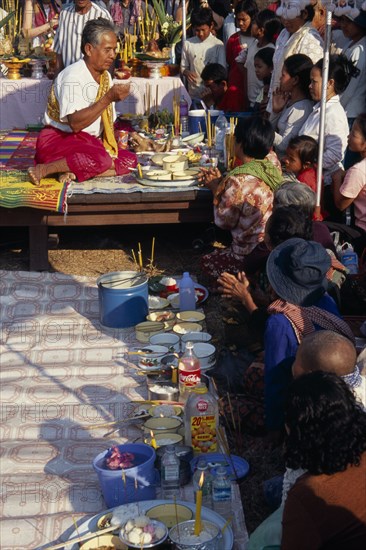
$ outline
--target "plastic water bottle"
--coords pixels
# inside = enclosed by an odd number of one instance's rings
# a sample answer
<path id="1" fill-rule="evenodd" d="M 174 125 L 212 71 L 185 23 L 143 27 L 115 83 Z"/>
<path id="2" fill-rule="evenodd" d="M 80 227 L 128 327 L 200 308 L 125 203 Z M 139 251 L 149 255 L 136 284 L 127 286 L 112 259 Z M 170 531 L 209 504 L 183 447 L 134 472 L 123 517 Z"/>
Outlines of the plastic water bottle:
<path id="1" fill-rule="evenodd" d="M 179 108 L 180 106 L 180 121 L 182 128 L 182 136 L 184 137 L 189 134 L 189 126 L 188 107 L 188 103 L 182 94 L 180 101 Z"/>
<path id="2" fill-rule="evenodd" d="M 180 459 L 176 455 L 174 445 L 167 445 L 161 463 L 161 480 L 162 498 L 165 499 L 179 498 L 180 494 Z"/>
<path id="3" fill-rule="evenodd" d="M 340 253 L 340 260 L 343 265 L 348 269 L 350 274 L 358 274 L 358 266 L 359 262 L 358 257 L 356 252 L 354 252 L 352 248 L 350 248 Z"/>
<path id="4" fill-rule="evenodd" d="M 226 134 L 228 126 L 228 123 L 225 115 L 221 114 L 217 119 L 215 125 L 215 130 L 216 140 L 215 147 L 219 154 L 219 162 L 225 164 L 226 160 Z"/>
<path id="5" fill-rule="evenodd" d="M 186 445 L 192 446 L 194 453 L 211 453 L 217 451 L 217 429 L 219 420 L 217 400 L 209 392 L 205 384 L 201 383 L 193 387 L 189 393 L 184 410 L 185 440 Z"/>
<path id="6" fill-rule="evenodd" d="M 188 272 L 184 272 L 181 280 L 179 286 L 179 307 L 180 311 L 191 311 L 195 310 L 196 305 L 195 294 L 195 290 L 194 283 L 190 276 Z"/>
<path id="7" fill-rule="evenodd" d="M 208 465 L 205 459 L 201 458 L 198 462 L 196 471 L 194 473 L 193 478 L 194 496 L 196 502 L 196 493 L 200 488 L 200 481 L 203 473 L 203 483 L 201 487 L 202 493 L 202 504 L 208 508 L 212 508 L 212 485 L 213 477 L 209 470 Z"/>
<path id="8" fill-rule="evenodd" d="M 188 394 L 196 385 L 200 383 L 201 379 L 201 368 L 199 360 L 194 353 L 193 348 L 193 342 L 187 342 L 185 352 L 179 360 L 179 382 L 180 400 L 184 402 L 187 398 Z"/>
<path id="9" fill-rule="evenodd" d="M 217 468 L 216 475 L 213 480 L 212 485 L 212 493 L 213 507 L 214 511 L 218 513 L 227 519 L 231 516 L 232 512 L 232 490 L 231 481 L 226 472 L 226 468 L 222 466 Z"/>

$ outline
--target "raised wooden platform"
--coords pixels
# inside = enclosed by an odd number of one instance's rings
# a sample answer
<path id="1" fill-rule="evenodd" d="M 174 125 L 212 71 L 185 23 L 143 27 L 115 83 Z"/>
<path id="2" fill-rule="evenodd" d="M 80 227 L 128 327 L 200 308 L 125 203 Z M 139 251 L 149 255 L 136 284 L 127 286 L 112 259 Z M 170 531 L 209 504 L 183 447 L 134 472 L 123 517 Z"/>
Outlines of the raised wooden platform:
<path id="1" fill-rule="evenodd" d="M 10 209 L 0 208 L 0 226 L 29 226 L 29 246 L 30 270 L 35 271 L 48 270 L 48 227 L 144 224 L 205 223 L 213 220 L 212 194 L 206 190 L 187 190 L 178 192 L 156 192 L 142 193 L 138 192 L 122 194 L 105 194 L 99 193 L 84 195 L 73 195 L 68 200 L 68 211 L 66 215 L 29 208 Z"/>

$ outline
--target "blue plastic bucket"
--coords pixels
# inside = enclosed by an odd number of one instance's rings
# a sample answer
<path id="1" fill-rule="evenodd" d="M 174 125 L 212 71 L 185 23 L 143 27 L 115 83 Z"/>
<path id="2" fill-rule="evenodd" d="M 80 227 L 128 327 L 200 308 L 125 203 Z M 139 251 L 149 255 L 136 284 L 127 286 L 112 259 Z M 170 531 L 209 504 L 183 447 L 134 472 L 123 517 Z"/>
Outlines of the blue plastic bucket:
<path id="1" fill-rule="evenodd" d="M 148 280 L 146 274 L 134 271 L 109 272 L 97 279 L 99 301 L 100 321 L 104 326 L 115 328 L 124 328 L 133 326 L 145 320 L 148 310 Z"/>
<path id="2" fill-rule="evenodd" d="M 188 112 L 189 122 L 189 128 L 190 134 L 194 134 L 202 131 L 202 132 L 206 133 L 206 122 L 205 113 L 208 113 L 203 109 L 196 110 L 192 110 Z M 219 115 L 223 113 L 223 111 L 217 110 L 210 110 L 211 118 L 211 122 L 213 125 L 216 121 Z"/>
<path id="3" fill-rule="evenodd" d="M 145 444 L 130 444 L 118 445 L 119 451 L 133 453 L 139 463 L 137 466 L 125 469 L 125 483 L 122 477 L 122 470 L 109 470 L 105 468 L 105 460 L 108 450 L 101 453 L 93 460 L 93 466 L 97 474 L 103 497 L 108 508 L 123 504 L 144 500 L 152 500 L 156 498 L 156 472 L 154 465 L 156 454 L 153 448 Z"/>

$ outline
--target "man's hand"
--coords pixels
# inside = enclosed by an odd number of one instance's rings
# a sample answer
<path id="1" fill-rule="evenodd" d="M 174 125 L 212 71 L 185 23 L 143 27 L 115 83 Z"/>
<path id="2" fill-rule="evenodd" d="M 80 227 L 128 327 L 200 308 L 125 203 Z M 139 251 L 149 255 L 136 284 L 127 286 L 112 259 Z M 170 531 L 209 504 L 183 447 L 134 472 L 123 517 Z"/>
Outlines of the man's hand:
<path id="1" fill-rule="evenodd" d="M 121 84 L 113 84 L 113 85 L 107 93 L 108 95 L 108 99 L 110 99 L 110 102 L 122 101 L 126 99 L 130 93 L 130 84 L 123 83 Z"/>
<path id="2" fill-rule="evenodd" d="M 184 77 L 185 75 L 189 83 L 194 84 L 196 83 L 199 77 L 200 76 L 196 73 L 192 71 L 190 71 L 186 69 L 183 73 Z"/>

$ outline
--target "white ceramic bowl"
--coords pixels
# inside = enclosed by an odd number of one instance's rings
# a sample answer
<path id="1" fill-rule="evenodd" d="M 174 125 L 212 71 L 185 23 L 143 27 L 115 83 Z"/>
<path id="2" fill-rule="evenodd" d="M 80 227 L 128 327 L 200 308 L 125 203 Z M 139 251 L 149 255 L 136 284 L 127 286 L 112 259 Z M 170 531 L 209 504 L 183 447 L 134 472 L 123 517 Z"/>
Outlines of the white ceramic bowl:
<path id="1" fill-rule="evenodd" d="M 194 145 L 200 143 L 204 141 L 204 134 L 203 132 L 199 132 L 185 137 L 185 138 L 182 139 L 183 143 L 187 145 Z"/>
<path id="2" fill-rule="evenodd" d="M 182 335 L 181 338 L 181 343 L 182 351 L 186 350 L 185 349 L 186 342 L 190 341 L 194 343 L 197 342 L 203 342 L 208 343 L 212 340 L 212 336 L 209 333 L 205 332 L 190 332 L 190 333 Z"/>
<path id="3" fill-rule="evenodd" d="M 145 370 L 154 370 L 160 367 L 160 362 L 161 358 L 165 355 L 169 353 L 169 351 L 167 347 L 159 345 L 149 345 L 140 349 L 141 353 L 137 355 L 139 367 Z"/>
<path id="4" fill-rule="evenodd" d="M 216 348 L 212 344 L 196 342 L 193 346 L 193 350 L 195 354 L 200 361 L 202 369 L 212 367 L 215 360 L 215 356 Z"/>
<path id="5" fill-rule="evenodd" d="M 161 345 L 166 346 L 169 350 L 169 352 L 173 351 L 178 352 L 180 351 L 180 340 L 179 335 L 167 333 L 162 334 L 153 335 L 150 339 L 150 343 L 154 345 Z"/>
<path id="6" fill-rule="evenodd" d="M 152 321 L 163 322 L 165 330 L 169 330 L 172 329 L 176 321 L 176 317 L 174 313 L 171 311 L 165 311 L 161 311 L 151 312 L 146 318 L 147 321 Z"/>
<path id="7" fill-rule="evenodd" d="M 171 172 L 180 172 L 185 171 L 188 167 L 188 161 L 186 157 L 181 155 L 170 155 L 172 156 L 167 156 L 163 158 L 163 166 L 164 170 Z"/>
<path id="8" fill-rule="evenodd" d="M 143 424 L 143 428 L 145 432 L 150 433 L 151 431 L 155 434 L 168 433 L 176 433 L 181 426 L 182 422 L 180 419 L 165 417 L 155 417 L 149 419 Z"/>
<path id="9" fill-rule="evenodd" d="M 183 335 L 193 331 L 199 332 L 202 328 L 200 324 L 192 322 L 180 322 L 182 323 L 177 323 L 173 328 L 173 330 L 176 334 Z"/>
<path id="10" fill-rule="evenodd" d="M 160 310 L 165 309 L 165 308 L 170 306 L 170 305 L 169 301 L 165 298 L 161 298 L 163 297 L 149 295 L 148 300 L 148 305 L 150 310 Z"/>
<path id="11" fill-rule="evenodd" d="M 176 314 L 177 319 L 182 322 L 187 322 L 202 323 L 205 319 L 205 314 L 199 311 L 184 311 Z"/>
<path id="12" fill-rule="evenodd" d="M 147 172 L 145 172 L 144 177 L 147 179 L 157 181 L 170 181 L 172 178 L 171 173 L 167 170 L 163 169 L 165 170 L 151 170 Z"/>

